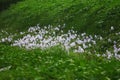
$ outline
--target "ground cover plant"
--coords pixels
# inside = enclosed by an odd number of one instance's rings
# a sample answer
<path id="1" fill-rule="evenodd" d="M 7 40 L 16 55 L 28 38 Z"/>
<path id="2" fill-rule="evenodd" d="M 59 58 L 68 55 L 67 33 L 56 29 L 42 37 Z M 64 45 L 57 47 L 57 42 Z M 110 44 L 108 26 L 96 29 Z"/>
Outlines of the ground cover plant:
<path id="1" fill-rule="evenodd" d="M 1 56 L 0 61 L 2 65 L 1 64 L 0 74 L 1 80 L 11 79 L 12 80 L 20 80 L 18 79 L 25 80 L 47 80 L 45 79 L 59 80 L 63 79 L 64 80 L 75 80 L 73 79 L 82 80 L 115 80 L 119 79 L 119 75 L 120 71 L 119 66 L 120 68 L 119 61 L 115 59 L 110 60 L 100 57 L 95 57 L 95 55 L 90 55 L 76 54 L 72 53 L 69 55 L 67 55 L 67 53 L 65 51 L 58 47 L 51 48 L 46 50 L 38 50 L 40 49 L 30 51 L 22 50 L 18 48 L 14 47 L 4 46 L 6 45 L 1 45 Z"/>
<path id="2" fill-rule="evenodd" d="M 1 2 L 12 4 L 5 9 L 3 7 L 0 13 L 0 80 L 120 80 L 120 18 L 120 1 L 118 0 L 60 0 L 20 0 L 16 3 L 12 0 L 9 2 L 9 0 L 1 0 L 0 3 L 4 4 Z"/>

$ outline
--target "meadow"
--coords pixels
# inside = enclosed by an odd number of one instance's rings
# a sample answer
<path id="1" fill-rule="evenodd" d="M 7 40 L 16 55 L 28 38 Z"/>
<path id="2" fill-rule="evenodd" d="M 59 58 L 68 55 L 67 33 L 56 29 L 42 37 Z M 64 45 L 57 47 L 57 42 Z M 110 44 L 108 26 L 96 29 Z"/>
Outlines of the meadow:
<path id="1" fill-rule="evenodd" d="M 118 0 L 60 0 L 14 0 L 16 1 L 10 0 L 0 0 L 0 4 L 7 4 L 1 9 L 0 16 L 0 80 L 120 80 L 120 1 Z"/>

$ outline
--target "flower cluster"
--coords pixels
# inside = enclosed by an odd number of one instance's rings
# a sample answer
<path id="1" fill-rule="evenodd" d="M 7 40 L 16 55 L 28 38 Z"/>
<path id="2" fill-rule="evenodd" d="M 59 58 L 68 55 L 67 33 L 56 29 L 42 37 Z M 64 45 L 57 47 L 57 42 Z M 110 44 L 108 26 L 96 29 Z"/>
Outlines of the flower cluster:
<path id="1" fill-rule="evenodd" d="M 80 34 L 82 35 L 78 35 L 76 31 L 72 30 L 68 30 L 68 32 L 66 33 L 63 32 L 63 30 L 65 27 L 65 25 L 61 26 L 61 25 L 56 26 L 58 27 L 53 27 L 52 25 L 44 26 L 46 27 L 42 28 L 38 25 L 34 27 L 30 27 L 27 32 L 27 34 L 24 32 L 20 32 L 20 34 L 24 35 L 23 38 L 17 39 L 19 40 L 14 40 L 14 44 L 13 42 L 12 46 L 26 47 L 24 48 L 29 49 L 39 48 L 44 49 L 55 46 L 60 45 L 68 52 L 70 51 L 68 50 L 73 50 L 74 52 L 81 53 L 86 51 L 84 50 L 96 44 L 96 39 L 100 38 L 98 39 L 102 40 L 102 37 L 100 36 L 94 35 L 96 36 L 88 35 L 85 33 Z"/>
<path id="2" fill-rule="evenodd" d="M 0 34 L 0 43 L 5 42 L 12 42 L 13 40 L 13 36 L 14 38 L 15 34 L 14 35 L 10 34 L 6 31 L 4 31 L 2 30 Z"/>
<path id="3" fill-rule="evenodd" d="M 113 51 L 106 50 L 106 54 L 101 55 L 104 56 L 108 58 L 109 59 L 113 57 L 113 56 L 117 59 L 120 59 L 120 54 L 118 54 L 120 51 L 120 44 L 118 49 L 117 44 L 117 42 L 115 41 L 114 40 Z M 115 54 L 113 54 L 113 53 L 114 53 Z"/>
<path id="4" fill-rule="evenodd" d="M 75 53 L 81 53 L 88 52 L 88 49 L 96 45 L 97 45 L 97 41 L 103 41 L 103 37 L 99 35 L 89 35 L 85 33 L 78 34 L 77 31 L 72 30 L 72 29 L 67 31 L 66 33 L 63 31 L 65 27 L 65 23 L 64 25 L 59 25 L 55 27 L 54 27 L 51 25 L 46 26 L 42 27 L 39 26 L 39 23 L 37 26 L 31 27 L 25 32 L 20 32 L 19 34 L 9 35 L 9 36 L 5 38 L 1 38 L 0 42 L 10 41 L 8 42 L 12 41 L 11 47 L 12 46 L 18 46 L 22 48 L 30 49 L 41 48 L 39 49 L 44 49 L 59 45 L 69 53 L 69 51 L 73 51 Z M 114 41 L 114 50 L 115 51 L 111 52 L 107 50 L 106 49 L 106 54 L 101 56 L 107 56 L 105 57 L 111 58 L 113 55 L 114 52 L 116 58 L 120 58 L 120 55 L 118 55 L 118 52 L 120 52 L 120 48 L 116 46 L 116 44 Z M 14 37 L 18 35 L 22 35 L 24 37 L 14 40 L 13 41 L 13 37 Z M 117 37 L 118 36 L 120 35 L 120 32 L 116 33 Z M 112 41 L 109 37 L 108 42 L 112 42 Z M 111 27 L 111 30 L 114 30 L 114 27 Z M 4 33 L 6 33 L 5 30 Z M 101 54 L 97 55 L 100 56 L 100 55 Z M 94 52 L 96 52 L 95 50 Z M 90 51 L 89 53 L 91 53 Z"/>

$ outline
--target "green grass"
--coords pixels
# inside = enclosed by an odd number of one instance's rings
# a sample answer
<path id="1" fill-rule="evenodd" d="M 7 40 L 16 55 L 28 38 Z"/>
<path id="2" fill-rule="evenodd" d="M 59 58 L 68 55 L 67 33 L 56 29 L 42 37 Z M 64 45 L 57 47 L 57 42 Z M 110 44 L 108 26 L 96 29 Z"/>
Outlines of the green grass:
<path id="1" fill-rule="evenodd" d="M 33 0 L 25 0 L 13 5 L 7 10 L 4 11 L 0 13 L 0 29 L 7 28 L 11 29 L 11 32 L 18 30 L 18 31 L 22 31 L 26 29 L 30 26 L 33 26 L 39 23 L 43 26 L 44 25 L 52 24 L 53 25 L 62 24 L 66 23 L 67 26 L 66 30 L 71 29 L 69 28 L 74 27 L 74 29 L 80 32 L 84 32 L 85 31 L 89 33 L 93 33 L 100 34 L 104 31 L 105 32 L 112 26 L 113 26 L 118 30 L 120 26 L 120 19 L 119 21 L 120 13 L 120 1 L 118 0 L 99 0 L 101 1 L 95 0 L 73 0 L 64 0 L 60 1 L 56 0 Z M 97 29 L 97 33 L 96 31 Z"/>
<path id="2" fill-rule="evenodd" d="M 39 49 L 27 51 L 23 49 L 20 49 L 15 47 L 11 47 L 3 45 L 0 45 L 0 65 L 1 63 L 0 68 L 4 68 L 5 67 L 10 66 L 12 67 L 8 70 L 4 70 L 0 72 L 0 79 L 3 80 L 9 79 L 10 80 L 76 80 L 74 79 L 83 80 L 115 80 L 120 79 L 120 75 L 119 77 L 120 71 L 120 65 L 119 61 L 114 59 L 108 60 L 105 59 L 101 57 L 102 58 L 98 58 L 93 55 L 90 55 L 86 54 L 87 55 L 79 54 L 74 54 L 72 53 L 68 55 L 66 52 L 59 47 L 55 47 L 45 50 L 41 50 Z"/>

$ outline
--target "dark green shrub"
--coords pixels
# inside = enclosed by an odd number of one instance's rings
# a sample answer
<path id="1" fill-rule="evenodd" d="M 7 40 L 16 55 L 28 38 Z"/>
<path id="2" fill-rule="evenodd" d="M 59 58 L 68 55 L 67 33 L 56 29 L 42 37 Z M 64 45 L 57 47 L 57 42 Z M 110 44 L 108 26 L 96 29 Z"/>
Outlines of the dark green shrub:
<path id="1" fill-rule="evenodd" d="M 0 0 L 0 11 L 1 11 L 9 7 L 10 5 L 19 1 L 22 1 L 20 0 Z"/>

